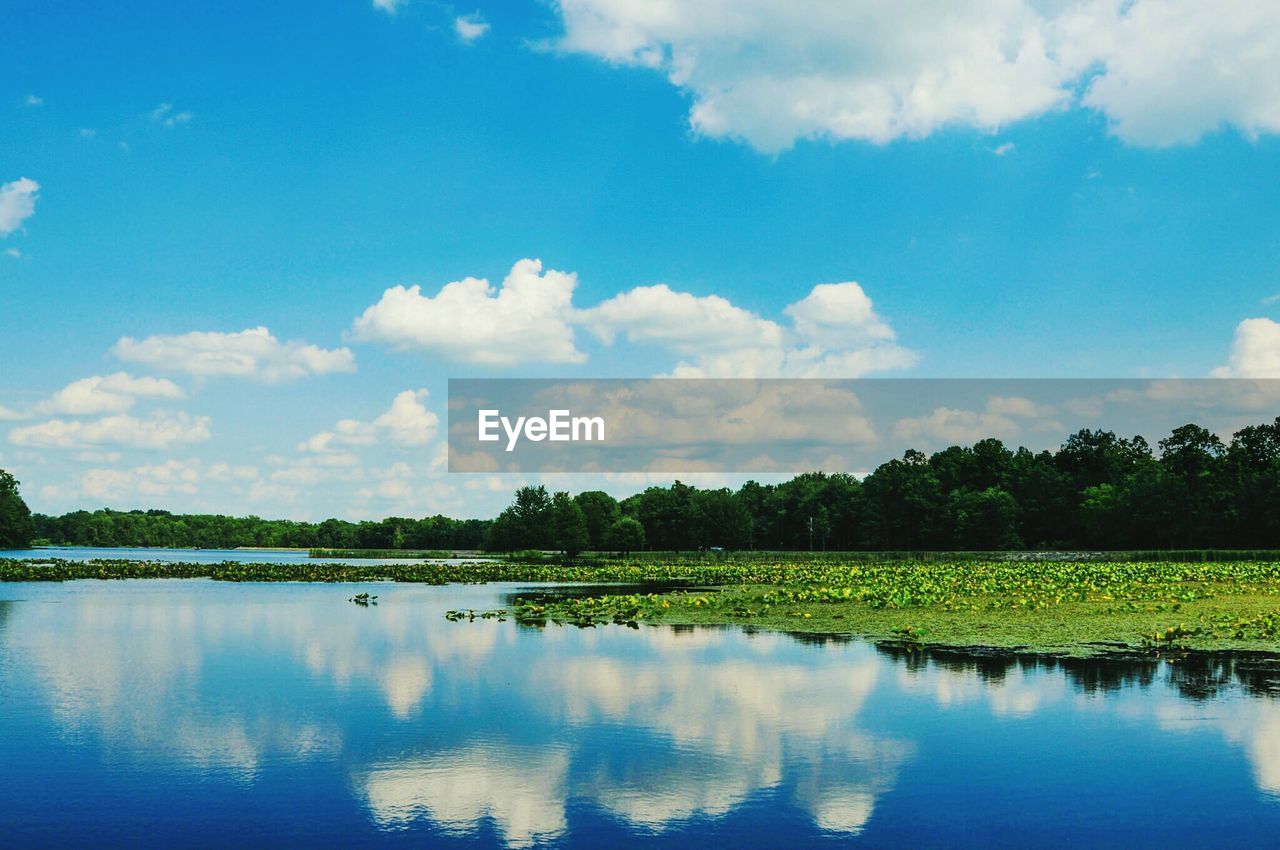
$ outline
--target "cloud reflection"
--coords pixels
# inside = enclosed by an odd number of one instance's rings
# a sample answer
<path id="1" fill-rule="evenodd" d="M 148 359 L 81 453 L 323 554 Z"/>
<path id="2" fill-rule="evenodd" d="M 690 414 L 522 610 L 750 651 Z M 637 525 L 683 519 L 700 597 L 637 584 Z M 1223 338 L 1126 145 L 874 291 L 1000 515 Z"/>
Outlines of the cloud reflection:
<path id="1" fill-rule="evenodd" d="M 402 829 L 425 817 L 449 834 L 477 832 L 485 819 L 491 820 L 507 847 L 521 848 L 558 837 L 566 830 L 565 791 L 570 758 L 567 752 L 554 748 L 525 748 L 494 744 L 444 750 L 433 755 L 378 763 L 356 779 L 373 820 L 384 829 Z"/>
<path id="2" fill-rule="evenodd" d="M 1258 789 L 1280 797 L 1280 701 L 1232 665 L 1090 664 L 899 653 L 857 642 L 803 642 L 784 635 L 727 629 L 608 628 L 528 630 L 498 622 L 447 623 L 442 612 L 491 591 L 454 588 L 386 588 L 375 610 L 345 605 L 350 590 L 308 587 L 272 589 L 138 583 L 54 589 L 38 600 L 0 605 L 0 678 L 10 694 L 17 680 L 68 741 L 94 743 L 131 760 L 258 783 L 273 763 L 331 764 L 348 780 L 355 804 L 375 829 L 496 837 L 509 847 L 525 847 L 567 836 L 576 806 L 639 834 L 669 833 L 764 806 L 789 808 L 807 818 L 815 831 L 850 836 L 867 831 L 917 752 L 905 714 L 964 731 L 968 714 L 1022 724 L 1042 716 L 1110 712 L 1118 724 L 1149 723 L 1171 735 L 1213 733 L 1248 757 Z"/>

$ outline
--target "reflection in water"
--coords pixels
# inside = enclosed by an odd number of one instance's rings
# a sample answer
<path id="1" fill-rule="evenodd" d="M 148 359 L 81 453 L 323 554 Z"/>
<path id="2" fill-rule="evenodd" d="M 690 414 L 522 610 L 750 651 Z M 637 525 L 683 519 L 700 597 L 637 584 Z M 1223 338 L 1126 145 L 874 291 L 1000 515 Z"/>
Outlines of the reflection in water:
<path id="1" fill-rule="evenodd" d="M 123 777 L 160 775 L 193 793 L 221 780 L 251 791 L 264 819 L 327 787 L 335 796 L 299 828 L 317 830 L 310 843 L 365 843 L 421 830 L 442 840 L 521 847 L 544 843 L 615 843 L 629 836 L 680 833 L 693 840 L 733 821 L 764 843 L 803 845 L 819 838 L 870 834 L 911 838 L 912 810 L 896 798 L 939 806 L 931 776 L 968 776 L 971 756 L 953 744 L 986 735 L 997 749 L 1013 729 L 1051 749 L 1060 730 L 1085 721 L 1103 724 L 1080 745 L 1105 749 L 1142 733 L 1197 741 L 1227 776 L 1233 752 L 1247 758 L 1256 789 L 1280 796 L 1280 704 L 1275 666 L 1246 659 L 1137 659 L 1103 662 L 994 657 L 871 646 L 857 641 L 721 629 L 526 629 L 495 621 L 448 623 L 444 609 L 489 606 L 506 588 L 381 586 L 377 609 L 349 605 L 350 588 L 154 582 L 9 586 L 0 604 L 0 746 L 19 747 L 18 717 L 36 718 L 20 734 L 48 742 L 46 754 L 89 751 L 75 769 L 105 786 Z M 21 780 L 3 769 L 0 791 L 12 790 Z M 86 811 L 85 837 L 104 813 Z M 1047 806 L 1070 790 L 1051 786 Z M 0 814 L 0 827 L 22 826 Z"/>
<path id="2" fill-rule="evenodd" d="M 413 757 L 372 766 L 357 782 L 374 819 L 382 827 L 394 829 L 407 827 L 420 818 L 428 818 L 447 832 L 462 833 L 473 832 L 484 818 L 491 818 L 507 846 L 520 848 L 561 835 L 566 828 L 565 801 L 569 754 L 561 749 L 477 745 L 421 757 Z"/>

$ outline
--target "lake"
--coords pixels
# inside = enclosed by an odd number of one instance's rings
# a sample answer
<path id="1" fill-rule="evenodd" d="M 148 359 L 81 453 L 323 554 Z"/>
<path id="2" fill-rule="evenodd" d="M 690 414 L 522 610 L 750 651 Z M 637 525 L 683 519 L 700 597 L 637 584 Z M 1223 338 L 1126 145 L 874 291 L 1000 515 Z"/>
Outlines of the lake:
<path id="1" fill-rule="evenodd" d="M 99 559 L 112 559 L 154 561 L 177 563 L 216 564 L 226 561 L 242 563 L 270 563 L 293 564 L 312 562 L 317 563 L 340 563 L 360 566 L 396 563 L 416 564 L 423 563 L 461 563 L 485 559 L 481 558 L 459 558 L 427 559 L 415 558 L 375 559 L 340 557 L 310 558 L 308 550 L 250 549 L 179 549 L 111 547 L 69 547 L 55 546 L 36 549 L 0 550 L 0 558 L 25 559 L 57 559 L 73 561 L 85 561 Z"/>
<path id="2" fill-rule="evenodd" d="M 520 585 L 475 586 L 235 584 L 197 579 L 0 585 L 0 842 L 8 846 L 576 847 L 650 846 L 788 847 L 1269 846 L 1280 832 L 1280 698 L 1276 673 L 1239 663 L 1039 662 L 892 651 L 859 641 L 813 639 L 732 629 L 519 627 L 510 621 L 448 622 L 446 609 L 499 607 Z M 378 595 L 377 606 L 361 607 L 347 600 L 362 591 Z"/>

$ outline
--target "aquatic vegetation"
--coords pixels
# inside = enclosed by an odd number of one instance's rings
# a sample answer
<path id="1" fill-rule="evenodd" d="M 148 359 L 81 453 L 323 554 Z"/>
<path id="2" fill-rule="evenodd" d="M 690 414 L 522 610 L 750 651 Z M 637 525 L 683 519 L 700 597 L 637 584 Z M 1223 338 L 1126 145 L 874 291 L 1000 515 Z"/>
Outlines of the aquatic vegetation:
<path id="1" fill-rule="evenodd" d="M 350 598 L 349 601 L 359 606 L 363 607 L 376 606 L 378 597 L 375 595 L 371 595 L 367 592 L 363 592 Z"/>
<path id="2" fill-rule="evenodd" d="M 1280 653 L 1280 561 L 1109 561 L 1091 560 L 855 561 L 824 557 L 810 559 L 729 557 L 706 560 L 653 556 L 574 563 L 497 561 L 405 564 L 391 561 L 359 565 L 315 561 L 293 564 L 237 563 L 200 564 L 115 560 L 77 562 L 56 560 L 0 561 L 0 581 L 60 581 L 76 579 L 195 578 L 240 582 L 412 582 L 430 584 L 505 582 L 599 585 L 557 595 L 544 588 L 516 594 L 508 608 L 490 612 L 452 612 L 454 620 L 510 619 L 527 626 L 565 625 L 738 624 L 798 632 L 863 635 L 888 640 L 945 645 L 1048 649 L 1087 654 L 1111 647 L 1156 650 L 1169 646 L 1205 649 L 1245 649 Z"/>
<path id="3" fill-rule="evenodd" d="M 682 565 L 694 579 L 715 589 L 680 589 L 659 593 L 605 593 L 548 598 L 545 593 L 514 599 L 513 618 L 522 625 L 605 625 L 741 623 L 785 630 L 856 634 L 913 644 L 976 645 L 1090 654 L 1114 648 L 1157 650 L 1170 647 L 1280 651 L 1280 599 L 1280 562 L 1172 562 L 1030 561 L 859 563 L 816 562 L 747 563 L 729 561 L 713 564 Z M 653 573 L 666 575 L 680 565 L 651 565 Z M 594 575 L 600 581 L 613 571 L 606 566 Z M 1182 621 L 1168 625 L 1168 614 L 1177 613 Z"/>

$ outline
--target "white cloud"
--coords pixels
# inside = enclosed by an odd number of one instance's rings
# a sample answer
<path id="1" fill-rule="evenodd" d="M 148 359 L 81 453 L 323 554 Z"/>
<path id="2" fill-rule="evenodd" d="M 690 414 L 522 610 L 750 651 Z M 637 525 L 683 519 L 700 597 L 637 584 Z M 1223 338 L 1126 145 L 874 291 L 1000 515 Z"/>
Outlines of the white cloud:
<path id="1" fill-rule="evenodd" d="M 794 0 L 674 0 L 644 4 L 607 0 L 563 0 L 557 5 L 565 28 L 555 46 L 562 51 L 591 54 L 611 63 L 653 68 L 691 96 L 690 124 L 708 138 L 741 138 L 762 151 L 777 152 L 804 138 L 859 139 L 878 143 L 925 136 L 951 124 L 993 131 L 1016 121 L 1075 104 L 1101 111 L 1124 141 L 1148 146 L 1188 142 L 1228 124 L 1249 135 L 1280 130 L 1280 5 L 1258 0 L 1225 0 L 1211 5 L 1190 0 L 998 0 L 988 3 Z"/>
<path id="2" fill-rule="evenodd" d="M 1080 50 L 1092 47 L 1090 60 L 1104 64 L 1105 70 L 1093 78 L 1081 102 L 1109 116 L 1117 135 L 1130 143 L 1155 146 L 1190 143 L 1229 124 L 1249 137 L 1280 131 L 1280 13 L 1280 4 L 1263 0 L 1222 0 L 1209 4 L 1194 0 L 1139 0 L 1129 3 L 1110 0 L 1084 4 L 1070 23 L 1070 35 L 1081 38 Z"/>
<path id="3" fill-rule="evenodd" d="M 119 372 L 106 376 L 93 376 L 75 381 L 53 394 L 50 398 L 36 406 L 35 412 L 47 414 L 87 415 L 103 413 L 117 413 L 129 410 L 139 398 L 180 399 L 184 397 L 183 391 L 169 380 L 151 377 L 135 378 L 124 372 Z"/>
<path id="4" fill-rule="evenodd" d="M 792 318 L 796 331 L 804 340 L 829 348 L 837 348 L 851 343 L 860 345 L 894 340 L 894 332 L 874 311 L 872 301 L 855 281 L 831 284 L 819 284 L 803 299 L 787 307 L 783 312 Z"/>
<path id="5" fill-rule="evenodd" d="M 961 123 L 991 130 L 1064 103 L 1063 71 L 1049 54 L 1042 17 L 1021 0 L 961 4 L 934 2 L 905 4 L 884 0 L 832 3 L 815 0 L 673 0 L 655 5 L 601 0 L 562 0 L 559 6 L 565 25 L 560 50 L 593 54 L 613 63 L 653 68 L 693 96 L 689 122 L 697 132 L 713 138 L 741 138 L 763 151 L 781 151 L 800 138 L 860 139 L 883 143 L 898 137 L 922 137 L 948 124 Z"/>
<path id="6" fill-rule="evenodd" d="M 684 355 L 702 353 L 712 350 L 733 350 L 761 345 L 778 346 L 782 341 L 782 330 L 776 323 L 763 319 L 717 295 L 700 296 L 674 291 L 664 284 L 641 286 L 617 295 L 582 313 L 579 319 L 602 341 L 610 345 L 619 333 L 632 343 L 658 345 Z"/>
<path id="7" fill-rule="evenodd" d="M 120 339 L 111 350 L 119 359 L 144 365 L 161 371 L 180 372 L 202 377 L 221 376 L 245 377 L 270 383 L 336 372 L 353 372 L 355 368 L 354 356 L 348 348 L 326 349 L 299 341 L 281 343 L 263 326 L 232 333 L 212 332 L 195 332 L 172 336 L 158 335 L 139 340 L 127 337 Z"/>
<path id="8" fill-rule="evenodd" d="M 193 119 L 193 114 L 188 111 L 176 111 L 171 103 L 162 103 L 150 113 L 151 120 L 166 127 L 171 128 L 187 124 Z"/>
<path id="9" fill-rule="evenodd" d="M 456 17 L 454 21 L 454 29 L 456 34 L 461 41 L 469 44 L 486 35 L 490 29 L 490 24 L 483 19 L 478 11 L 471 14 Z"/>
<path id="10" fill-rule="evenodd" d="M 403 6 L 407 5 L 408 0 L 372 0 L 372 4 L 374 8 L 390 15 L 396 14 Z"/>
<path id="11" fill-rule="evenodd" d="M 575 347 L 574 327 L 581 324 L 608 346 L 620 338 L 631 344 L 659 346 L 682 358 L 671 373 L 679 377 L 858 377 L 869 372 L 911 367 L 916 361 L 915 353 L 897 344 L 892 328 L 876 314 L 871 300 L 856 282 L 821 284 L 782 312 L 792 321 L 789 328 L 740 307 L 717 295 L 700 296 L 674 290 L 664 284 L 636 287 L 583 310 L 571 303 L 578 279 L 573 274 L 543 269 L 539 260 L 519 260 L 497 292 L 484 280 L 469 278 L 444 286 L 436 296 L 423 296 L 418 286 L 391 288 L 354 323 L 354 339 L 381 342 L 402 349 L 422 349 L 457 361 L 490 365 L 583 362 L 587 357 Z"/>
<path id="12" fill-rule="evenodd" d="M 12 247 L 5 250 L 5 255 L 15 259 L 21 259 L 23 256 L 20 250 L 16 247 Z"/>
<path id="13" fill-rule="evenodd" d="M 352 419 L 346 419 L 338 421 L 332 430 L 317 433 L 298 445 L 298 450 L 320 454 L 344 450 L 354 446 L 365 446 L 374 444 L 376 440 L 375 428 L 368 423 Z"/>
<path id="14" fill-rule="evenodd" d="M 44 99 L 34 94 L 29 94 L 23 100 L 23 104 L 30 107 L 36 107 L 44 105 Z"/>
<path id="15" fill-rule="evenodd" d="M 1268 318 L 1251 318 L 1243 321 L 1237 326 L 1228 365 L 1213 370 L 1213 376 L 1227 378 L 1280 378 L 1280 324 Z"/>
<path id="16" fill-rule="evenodd" d="M 1024 397 L 1012 396 L 993 396 L 988 399 L 987 406 L 987 413 L 1004 416 L 1015 416 L 1027 418 L 1037 418 L 1051 415 L 1055 412 L 1052 406 L 1038 404 Z"/>
<path id="17" fill-rule="evenodd" d="M 351 448 L 375 445 L 381 435 L 401 446 L 423 446 L 436 435 L 440 418 L 424 406 L 428 390 L 405 390 L 396 396 L 390 408 L 371 422 L 349 419 L 340 420 L 331 430 L 317 433 L 298 445 L 299 450 L 316 454 L 348 453 Z"/>
<path id="18" fill-rule="evenodd" d="M 9 432 L 8 439 L 12 444 L 42 448 L 82 448 L 92 446 L 114 446 L 143 449 L 163 449 L 175 445 L 202 442 L 210 437 L 209 418 L 204 416 L 193 417 L 183 412 L 158 412 L 142 419 L 120 414 L 89 421 L 72 421 L 54 419 L 34 425 L 14 428 Z"/>
<path id="19" fill-rule="evenodd" d="M 679 353 L 694 356 L 677 364 L 672 374 L 676 377 L 763 377 L 852 378 L 879 371 L 909 368 L 917 361 L 916 353 L 897 344 L 893 329 L 875 313 L 872 302 L 857 282 L 816 285 L 805 297 L 782 310 L 792 321 L 789 329 L 767 321 L 775 333 L 759 333 L 753 341 L 746 333 L 737 339 L 717 340 L 717 323 L 708 321 L 700 328 L 690 323 L 685 330 L 700 330 L 706 342 L 699 351 L 691 338 Z"/>
<path id="20" fill-rule="evenodd" d="M 939 407 L 927 416 L 902 419 L 895 423 L 894 432 L 900 438 L 907 441 L 926 441 L 953 444 L 970 444 L 986 438 L 995 436 L 1007 439 L 1014 437 L 1020 432 L 1019 426 L 1009 418 L 998 414 Z"/>
<path id="21" fill-rule="evenodd" d="M 26 219 L 34 214 L 35 204 L 38 199 L 39 184 L 31 179 L 24 177 L 0 186 L 0 237 L 6 236 L 18 230 Z"/>
<path id="22" fill-rule="evenodd" d="M 25 415 L 16 410 L 0 404 L 0 421 L 16 421 L 24 418 Z"/>
<path id="23" fill-rule="evenodd" d="M 445 285 L 436 296 L 423 295 L 419 286 L 390 288 L 354 322 L 353 335 L 356 340 L 388 344 L 402 350 L 421 350 L 462 362 L 490 365 L 513 365 L 529 363 L 580 363 L 586 358 L 576 347 L 570 322 L 576 275 L 549 269 L 543 274 L 541 261 L 527 258 L 516 263 L 497 291 L 484 279 L 468 278 Z"/>
<path id="24" fill-rule="evenodd" d="M 414 391 L 404 391 L 398 394 L 389 409 L 374 421 L 374 426 L 385 430 L 394 442 L 408 446 L 420 446 L 430 441 L 435 434 L 439 424 L 438 416 L 425 408 L 423 404 L 428 394 L 426 389 Z"/>
<path id="25" fill-rule="evenodd" d="M 195 495 L 200 478 L 200 463 L 196 460 L 179 461 L 171 459 L 160 464 L 140 466 L 124 470 L 105 468 L 94 468 L 85 472 L 82 482 L 82 492 L 85 497 L 116 502 L 125 501 L 138 497 L 163 497 L 175 494 Z"/>
<path id="26" fill-rule="evenodd" d="M 1002 157 L 1006 156 L 1014 151 L 1017 148 L 1013 142 L 1004 142 L 991 149 L 991 151 L 995 156 Z"/>
<path id="27" fill-rule="evenodd" d="M 927 441 L 920 448 L 942 444 L 970 444 L 989 437 L 995 437 L 1006 440 L 1017 438 L 1024 428 L 1037 432 L 1065 432 L 1065 425 L 1053 418 L 1058 411 L 1053 405 L 1039 404 L 1027 398 L 1016 396 L 989 396 L 983 412 L 939 406 L 926 416 L 899 419 L 894 426 L 895 436 L 907 441 Z"/>

